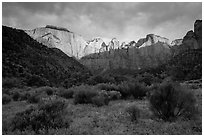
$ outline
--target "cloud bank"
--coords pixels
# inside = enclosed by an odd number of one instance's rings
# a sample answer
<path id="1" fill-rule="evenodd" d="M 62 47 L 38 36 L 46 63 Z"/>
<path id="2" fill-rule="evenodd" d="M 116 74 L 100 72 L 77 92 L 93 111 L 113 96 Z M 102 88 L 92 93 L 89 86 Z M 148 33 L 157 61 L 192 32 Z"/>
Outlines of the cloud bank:
<path id="1" fill-rule="evenodd" d="M 33 29 L 33 28 L 46 26 L 47 24 L 59 26 L 68 28 L 69 30 L 81 35 L 87 39 L 90 39 L 94 37 L 101 37 L 110 38 L 117 37 L 121 42 L 124 41 L 137 40 L 146 36 L 147 34 L 152 33 L 168 38 L 171 40 L 178 38 L 183 38 L 187 31 L 193 29 L 193 24 L 196 19 L 202 19 L 202 3 L 200 2 L 183 3 L 178 2 L 174 3 L 162 3 L 156 2 L 152 3 L 148 2 L 142 3 L 138 2 L 134 2 L 124 3 L 126 2 L 112 3 L 111 2 L 105 3 L 98 2 L 90 3 L 83 3 L 79 2 L 73 3 L 69 2 L 65 3 L 44 3 L 40 2 L 36 3 L 32 2 L 26 3 L 11 3 L 2 2 L 2 24 L 7 26 L 11 26 L 16 28 L 27 29 Z"/>

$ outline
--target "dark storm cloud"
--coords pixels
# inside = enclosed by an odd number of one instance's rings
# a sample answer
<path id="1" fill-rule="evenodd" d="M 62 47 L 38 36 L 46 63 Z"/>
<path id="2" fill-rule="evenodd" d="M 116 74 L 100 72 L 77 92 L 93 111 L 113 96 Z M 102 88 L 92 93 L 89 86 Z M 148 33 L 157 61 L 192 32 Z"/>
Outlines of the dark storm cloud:
<path id="1" fill-rule="evenodd" d="M 109 3 L 78 3 L 39 3 L 3 3 L 2 12 L 3 17 L 2 21 L 4 25 L 8 25 L 11 26 L 25 29 L 29 29 L 42 26 L 49 24 L 57 25 L 65 27 L 86 37 L 89 38 L 96 36 L 107 37 L 116 37 L 122 40 L 129 40 L 133 39 L 136 40 L 139 38 L 144 37 L 148 33 L 156 33 L 163 36 L 167 37 L 171 39 L 183 37 L 188 30 L 192 28 L 193 24 L 196 19 L 201 19 L 202 15 L 202 3 L 131 3 Z"/>

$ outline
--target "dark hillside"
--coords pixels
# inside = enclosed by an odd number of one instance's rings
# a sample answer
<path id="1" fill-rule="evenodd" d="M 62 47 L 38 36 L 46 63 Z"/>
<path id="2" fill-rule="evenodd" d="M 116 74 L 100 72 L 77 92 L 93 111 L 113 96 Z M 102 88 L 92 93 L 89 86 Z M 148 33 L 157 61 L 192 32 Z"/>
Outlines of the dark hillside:
<path id="1" fill-rule="evenodd" d="M 54 49 L 48 48 L 34 40 L 29 36 L 22 30 L 14 29 L 6 26 L 2 26 L 2 64 L 3 68 L 2 70 L 3 78 L 10 77 L 8 78 L 14 77 L 22 80 L 26 84 L 30 86 L 39 86 L 38 81 L 44 81 L 39 85 L 47 85 L 60 86 L 64 85 L 65 86 L 69 86 L 78 82 L 83 82 L 88 78 L 90 74 L 88 70 L 81 64 L 74 59 L 68 56 L 58 49 Z"/>
<path id="2" fill-rule="evenodd" d="M 172 76 L 177 80 L 189 80 L 198 79 L 202 78 L 202 49 L 192 49 L 181 53 L 173 57 L 170 61 L 168 65 L 168 70 L 171 76 Z"/>

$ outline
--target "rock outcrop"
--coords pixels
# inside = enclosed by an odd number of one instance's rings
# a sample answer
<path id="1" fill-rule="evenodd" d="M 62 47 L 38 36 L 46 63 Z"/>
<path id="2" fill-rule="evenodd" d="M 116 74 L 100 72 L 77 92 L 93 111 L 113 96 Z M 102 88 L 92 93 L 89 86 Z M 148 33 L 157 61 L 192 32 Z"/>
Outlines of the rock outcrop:
<path id="1" fill-rule="evenodd" d="M 186 49 L 201 49 L 202 47 L 202 20 L 196 20 L 194 24 L 194 32 L 193 30 L 186 32 L 188 33 L 184 36 L 182 44 L 184 45 Z"/>
<path id="2" fill-rule="evenodd" d="M 183 39 L 182 44 L 178 45 L 176 45 L 172 46 L 171 51 L 172 49 L 172 54 L 175 55 L 176 55 L 182 52 L 193 49 L 202 49 L 202 20 L 196 20 L 194 24 L 194 31 L 192 30 L 188 31 L 186 35 L 185 35 Z"/>
<path id="3" fill-rule="evenodd" d="M 108 43 L 109 50 L 118 49 L 119 49 L 120 45 L 119 46 L 119 41 L 115 38 L 113 38 L 109 43 L 109 45 Z"/>
<path id="4" fill-rule="evenodd" d="M 108 42 L 107 43 L 107 38 L 104 42 L 103 38 L 96 37 L 91 40 L 87 41 L 81 36 L 74 33 L 65 28 L 49 25 L 48 25 L 45 27 L 38 28 L 31 30 L 26 30 L 24 31 L 34 39 L 50 48 L 57 48 L 61 50 L 70 57 L 74 57 L 77 59 L 79 59 L 84 56 L 94 53 L 98 53 L 111 50 L 120 48 L 119 41 L 115 38 L 114 38 Z"/>
<path id="5" fill-rule="evenodd" d="M 84 48 L 86 47 L 87 43 L 81 36 L 74 33 L 70 31 L 65 28 L 48 25 L 45 27 L 38 28 L 31 30 L 26 30 L 24 31 L 34 39 L 50 48 L 57 48 L 61 50 L 66 54 L 71 57 L 74 57 L 78 59 L 84 56 Z"/>
<path id="6" fill-rule="evenodd" d="M 93 38 L 92 40 L 88 41 L 86 47 L 84 49 L 84 56 L 88 55 L 92 53 L 96 53 L 103 52 L 108 50 L 108 47 L 104 41 L 100 38 Z"/>
<path id="7" fill-rule="evenodd" d="M 171 42 L 171 46 L 178 46 L 182 44 L 183 39 L 176 39 Z"/>
<path id="8" fill-rule="evenodd" d="M 202 20 L 196 20 L 194 24 L 194 29 L 195 39 L 197 40 L 198 44 L 198 48 L 201 49 L 202 47 Z"/>
<path id="9" fill-rule="evenodd" d="M 167 39 L 167 38 L 152 34 L 148 34 L 144 40 L 144 38 L 139 40 L 139 42 L 141 45 L 138 44 L 138 46 L 139 48 L 147 46 L 150 46 L 156 43 L 164 43 L 166 45 L 170 45 L 169 39 Z"/>
<path id="10" fill-rule="evenodd" d="M 119 68 L 130 69 L 139 69 L 147 67 L 153 67 L 165 62 L 168 58 L 170 55 L 170 46 L 167 44 L 169 43 L 168 39 L 155 35 L 151 34 L 144 39 L 139 39 L 140 47 L 138 43 L 139 42 L 132 41 L 128 43 L 123 42 L 120 47 L 121 48 L 117 48 L 118 46 L 114 47 L 114 49 L 99 53 L 91 54 L 82 58 L 80 62 L 92 70 L 115 69 Z M 115 45 L 120 42 L 115 42 L 116 43 Z"/>
<path id="11" fill-rule="evenodd" d="M 80 59 L 80 62 L 92 70 L 118 68 L 139 69 L 147 67 L 152 67 L 157 66 L 167 61 L 171 55 L 176 55 L 186 50 L 193 49 L 202 49 L 202 20 L 197 20 L 194 24 L 194 30 L 189 31 L 183 39 L 177 39 L 171 42 L 167 38 L 163 37 L 153 34 L 149 34 L 144 38 L 139 39 L 137 42 L 133 41 L 120 43 L 116 38 L 107 41 L 102 38 L 98 37 L 91 39 L 93 40 L 86 41 L 80 36 L 72 32 L 65 28 L 48 25 L 46 27 L 30 30 L 24 31 L 39 42 L 51 48 L 57 48 L 62 50 L 66 54 L 71 57 L 76 57 L 74 58 Z"/>

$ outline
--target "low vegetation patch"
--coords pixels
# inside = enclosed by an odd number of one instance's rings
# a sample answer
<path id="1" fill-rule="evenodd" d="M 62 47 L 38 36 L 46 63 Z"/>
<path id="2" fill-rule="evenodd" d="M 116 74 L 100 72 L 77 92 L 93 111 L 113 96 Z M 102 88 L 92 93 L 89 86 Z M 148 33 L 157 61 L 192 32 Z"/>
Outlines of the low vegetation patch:
<path id="1" fill-rule="evenodd" d="M 30 93 L 27 100 L 29 103 L 39 103 L 41 99 L 41 97 L 40 93 L 32 92 L 34 93 Z"/>
<path id="2" fill-rule="evenodd" d="M 58 88 L 57 91 L 57 95 L 64 98 L 69 99 L 69 98 L 73 98 L 74 90 L 74 88 L 71 88 L 67 89 L 60 87 L 62 88 Z"/>
<path id="3" fill-rule="evenodd" d="M 195 109 L 196 99 L 193 93 L 189 90 L 183 87 L 182 87 L 178 84 L 173 82 L 167 81 L 168 82 L 164 82 L 155 88 L 154 91 L 152 91 L 150 98 L 150 103 L 152 112 L 158 117 L 166 121 L 171 121 L 176 119 L 180 116 L 184 117 L 185 118 L 190 118 L 194 115 L 196 108 Z"/>
<path id="4" fill-rule="evenodd" d="M 96 87 L 101 90 L 111 91 L 116 90 L 117 91 L 118 90 L 118 86 L 114 84 L 102 83 L 98 84 L 97 83 Z"/>
<path id="5" fill-rule="evenodd" d="M 140 109 L 134 104 L 131 105 L 126 108 L 126 112 L 128 113 L 131 118 L 132 121 L 138 122 L 138 121 L 140 117 Z"/>
<path id="6" fill-rule="evenodd" d="M 50 86 L 46 86 L 38 88 L 38 92 L 45 92 L 48 96 L 49 94 L 49 96 L 54 94 L 55 92 L 55 88 L 49 87 Z"/>
<path id="7" fill-rule="evenodd" d="M 93 104 L 97 106 L 99 106 L 108 105 L 110 100 L 111 100 L 109 94 L 104 90 L 100 90 L 95 87 L 86 85 L 80 85 L 82 86 L 75 87 L 74 90 L 74 103 L 77 104 L 89 104 L 87 103 Z"/>
<path id="8" fill-rule="evenodd" d="M 135 99 L 141 99 L 146 96 L 146 94 L 147 90 L 145 86 L 140 83 L 136 82 L 124 82 L 119 85 L 118 86 L 118 90 L 121 94 L 123 98 L 126 98 L 132 95 Z"/>
<path id="9" fill-rule="evenodd" d="M 11 97 L 9 95 L 5 94 L 3 94 L 2 97 L 2 104 L 4 105 L 5 104 L 9 104 L 7 103 L 11 102 Z"/>
<path id="10" fill-rule="evenodd" d="M 99 107 L 101 106 L 108 105 L 110 100 L 108 98 L 106 95 L 100 95 L 102 94 L 95 96 L 92 98 L 92 104 L 93 104 Z"/>
<path id="11" fill-rule="evenodd" d="M 21 97 L 22 96 L 20 92 L 18 90 L 14 92 L 12 97 L 14 101 L 18 101 Z"/>
<path id="12" fill-rule="evenodd" d="M 3 78 L 2 81 L 2 87 L 4 88 L 8 88 L 9 89 L 14 87 L 18 87 L 21 86 L 21 82 L 20 79 L 14 78 Z"/>
<path id="13" fill-rule="evenodd" d="M 111 100 L 116 100 L 121 99 L 122 96 L 120 92 L 116 91 L 108 91 L 107 94 L 108 94 L 108 98 Z"/>
<path id="14" fill-rule="evenodd" d="M 56 96 L 49 96 L 51 97 L 43 98 L 42 101 L 37 107 L 31 107 L 23 112 L 17 113 L 13 119 L 11 124 L 12 128 L 13 131 L 17 130 L 22 131 L 29 130 L 33 131 L 37 134 L 41 133 L 39 132 L 41 131 L 45 131 L 43 132 L 48 133 L 48 130 L 51 129 L 56 129 L 65 127 L 65 128 L 69 127 L 70 119 L 69 119 L 66 117 L 67 113 L 66 109 L 66 105 L 65 101 L 61 98 L 59 98 Z"/>
<path id="15" fill-rule="evenodd" d="M 98 95 L 97 90 L 93 87 L 86 85 L 82 85 L 80 86 L 79 86 L 75 88 L 74 97 L 74 103 L 77 104 L 83 104 L 92 103 L 92 98 Z"/>

